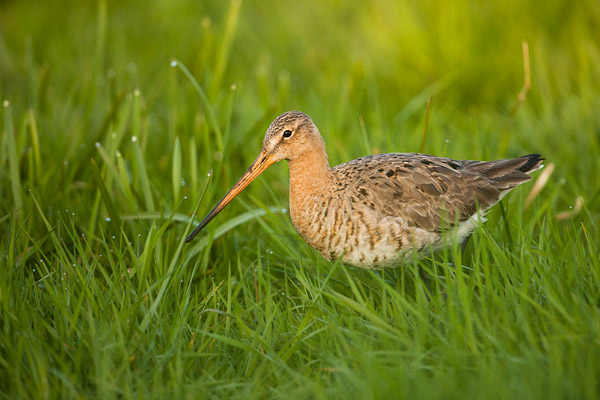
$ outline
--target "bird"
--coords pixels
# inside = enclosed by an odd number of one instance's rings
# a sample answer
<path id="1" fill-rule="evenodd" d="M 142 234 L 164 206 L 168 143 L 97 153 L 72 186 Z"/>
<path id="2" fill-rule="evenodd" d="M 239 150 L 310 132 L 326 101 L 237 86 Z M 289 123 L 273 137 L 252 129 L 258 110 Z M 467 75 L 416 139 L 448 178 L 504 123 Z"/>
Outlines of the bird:
<path id="1" fill-rule="evenodd" d="M 420 257 L 456 243 L 463 243 L 477 226 L 485 220 L 485 213 L 515 187 L 530 180 L 532 172 L 543 167 L 541 154 L 530 154 L 515 158 L 487 161 L 459 160 L 418 153 L 393 153 L 369 155 L 330 168 L 325 144 L 318 129 L 309 116 L 301 111 L 288 111 L 277 117 L 267 129 L 259 155 L 243 175 L 186 239 L 188 243 L 234 198 L 265 170 L 278 161 L 287 160 L 289 168 L 289 210 L 292 223 L 300 236 L 326 259 L 362 268 L 377 269 L 400 266 L 416 256 Z"/>

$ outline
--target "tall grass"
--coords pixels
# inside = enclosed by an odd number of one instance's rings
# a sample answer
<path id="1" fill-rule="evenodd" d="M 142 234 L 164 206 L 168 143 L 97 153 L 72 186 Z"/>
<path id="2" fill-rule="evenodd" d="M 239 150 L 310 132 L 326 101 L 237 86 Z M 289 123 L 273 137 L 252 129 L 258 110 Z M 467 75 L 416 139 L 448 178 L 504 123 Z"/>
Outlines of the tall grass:
<path id="1" fill-rule="evenodd" d="M 597 398 L 600 394 L 600 303 L 599 214 L 600 94 L 599 9 L 593 1 L 538 4 L 534 2 L 357 2 L 127 2 L 67 2 L 51 7 L 41 2 L 6 2 L 0 5 L 0 99 L 3 103 L 0 169 L 0 390 L 2 398 L 402 398 Z M 374 152 L 418 151 L 464 159 L 491 159 L 541 152 L 556 169 L 528 208 L 523 204 L 534 183 L 525 184 L 505 198 L 475 233 L 464 255 L 457 246 L 392 270 L 366 271 L 324 260 L 297 236 L 287 214 L 287 168 L 274 165 L 211 223 L 193 243 L 184 245 L 186 234 L 236 180 L 258 153 L 263 133 L 273 117 L 290 108 L 309 112 L 325 137 L 332 165 Z M 531 89 L 519 100 L 524 82 L 522 41 L 529 45 Z"/>

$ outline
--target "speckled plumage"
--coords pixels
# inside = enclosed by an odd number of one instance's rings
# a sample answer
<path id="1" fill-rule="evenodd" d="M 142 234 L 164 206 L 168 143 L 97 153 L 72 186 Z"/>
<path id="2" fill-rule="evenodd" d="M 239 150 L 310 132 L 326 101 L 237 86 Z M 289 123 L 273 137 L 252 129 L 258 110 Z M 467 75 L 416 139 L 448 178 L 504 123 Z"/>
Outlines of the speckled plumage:
<path id="1" fill-rule="evenodd" d="M 395 267 L 401 265 L 404 258 L 420 252 L 440 249 L 455 237 L 459 243 L 470 234 L 486 211 L 516 186 L 531 179 L 529 173 L 542 167 L 539 153 L 517 158 L 493 161 L 465 161 L 414 153 L 378 154 L 364 157 L 330 168 L 324 143 L 316 127 L 307 115 L 297 111 L 291 111 L 283 114 L 273 121 L 267 130 L 260 155 L 240 180 L 186 240 L 191 240 L 229 201 L 270 165 L 283 159 L 288 161 L 290 172 L 290 215 L 296 229 L 306 242 L 330 260 L 340 259 L 345 263 L 365 268 Z"/>

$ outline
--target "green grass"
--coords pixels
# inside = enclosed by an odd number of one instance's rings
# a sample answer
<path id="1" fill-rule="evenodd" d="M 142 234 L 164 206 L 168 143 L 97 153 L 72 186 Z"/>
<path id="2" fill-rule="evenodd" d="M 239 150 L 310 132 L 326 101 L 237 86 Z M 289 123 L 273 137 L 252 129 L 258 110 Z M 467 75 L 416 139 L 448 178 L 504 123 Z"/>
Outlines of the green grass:
<path id="1" fill-rule="evenodd" d="M 506 398 L 598 398 L 600 394 L 600 89 L 600 9 L 595 1 L 553 1 L 441 2 L 276 2 L 101 1 L 94 2 L 0 2 L 0 102 L 5 100 L 0 118 L 0 398 Z M 485 225 L 476 231 L 463 257 L 456 247 L 393 270 L 367 271 L 325 261 L 297 236 L 287 214 L 287 167 L 274 165 L 219 215 L 193 243 L 184 245 L 185 236 L 245 170 L 258 153 L 264 131 L 276 114 L 296 108 L 311 115 L 325 137 L 332 165 L 374 152 L 417 151 L 463 159 L 492 159 L 541 152 L 556 169 L 529 208 L 523 206 L 533 183 L 522 185 L 493 209 Z M 524 102 L 516 100 L 524 82 L 522 40 L 530 45 L 531 87 Z M 557 220 L 580 196 L 584 204 L 580 211 Z"/>

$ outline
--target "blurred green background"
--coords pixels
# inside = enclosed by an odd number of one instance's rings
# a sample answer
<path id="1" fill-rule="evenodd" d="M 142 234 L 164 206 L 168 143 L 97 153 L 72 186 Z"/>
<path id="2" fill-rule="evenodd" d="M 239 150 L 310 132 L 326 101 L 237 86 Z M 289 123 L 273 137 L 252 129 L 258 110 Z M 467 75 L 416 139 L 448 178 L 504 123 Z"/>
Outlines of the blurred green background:
<path id="1" fill-rule="evenodd" d="M 0 88 L 2 139 L 0 157 L 0 253 L 4 259 L 0 280 L 0 388 L 5 398 L 158 397 L 382 397 L 579 398 L 600 396 L 598 221 L 600 130 L 600 8 L 598 1 L 301 1 L 18 1 L 0 0 Z M 429 283 L 437 294 L 430 299 L 410 267 L 380 274 L 336 266 L 321 259 L 296 235 L 283 208 L 287 207 L 287 167 L 274 165 L 216 219 L 196 242 L 181 248 L 196 209 L 201 218 L 244 171 L 258 153 L 266 126 L 280 113 L 293 109 L 309 113 L 323 134 L 332 166 L 374 152 L 422 152 L 461 159 L 495 159 L 539 152 L 556 168 L 529 211 L 522 208 L 529 188 L 517 190 L 493 213 L 465 256 L 476 273 L 457 276 L 434 259 L 422 268 L 434 268 Z M 530 89 L 522 100 L 517 99 L 530 76 Z"/>

